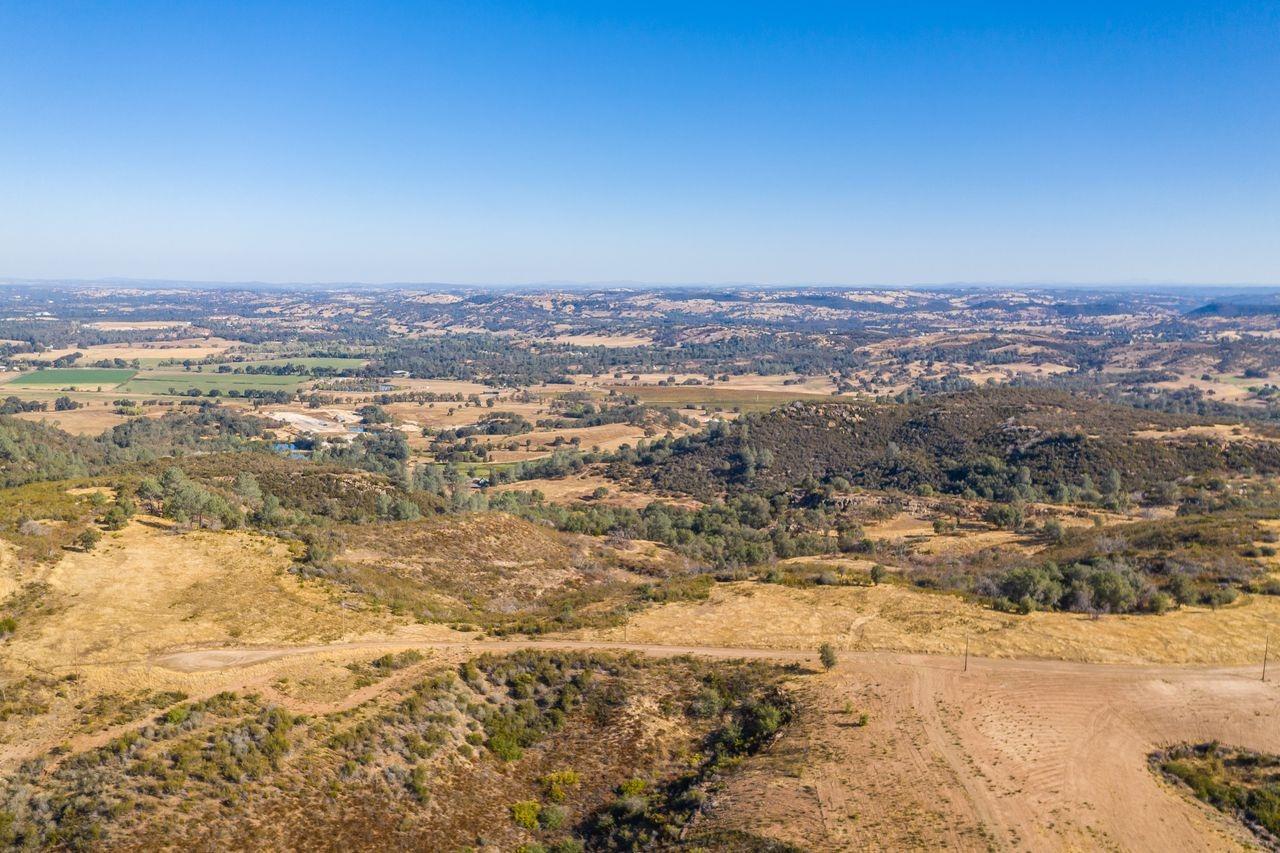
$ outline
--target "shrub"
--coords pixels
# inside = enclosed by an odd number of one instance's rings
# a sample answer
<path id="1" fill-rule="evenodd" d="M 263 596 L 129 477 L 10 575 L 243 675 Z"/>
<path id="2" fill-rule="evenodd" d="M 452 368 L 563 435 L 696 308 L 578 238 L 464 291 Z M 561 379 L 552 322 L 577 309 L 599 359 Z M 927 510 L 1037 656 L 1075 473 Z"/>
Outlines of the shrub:
<path id="1" fill-rule="evenodd" d="M 422 802 L 426 802 L 429 797 L 429 788 L 428 786 L 429 774 L 427 767 L 422 764 L 418 764 L 413 769 L 410 775 L 409 784 L 410 790 L 418 801 Z"/>
<path id="2" fill-rule="evenodd" d="M 544 792 L 553 802 L 561 802 L 566 799 L 568 790 L 579 785 L 581 780 L 579 774 L 571 769 L 551 772 L 542 777 L 541 782 Z"/>
<path id="3" fill-rule="evenodd" d="M 720 714 L 724 707 L 724 700 L 716 689 L 708 686 L 703 688 L 691 702 L 689 708 L 689 712 L 693 717 L 708 718 Z"/>
<path id="4" fill-rule="evenodd" d="M 829 643 L 823 643 L 819 650 L 819 655 L 822 665 L 828 670 L 834 667 L 837 662 L 837 654 L 835 648 Z"/>
<path id="5" fill-rule="evenodd" d="M 510 806 L 512 819 L 516 824 L 526 829 L 533 830 L 538 828 L 541 805 L 536 801 L 519 801 Z"/>
<path id="6" fill-rule="evenodd" d="M 546 830 L 553 830 L 558 829 L 563 826 L 567 818 L 565 810 L 558 806 L 552 805 L 542 807 L 538 814 L 537 819 L 539 826 Z"/>
<path id="7" fill-rule="evenodd" d="M 128 520 L 127 511 L 118 504 L 111 507 L 104 515 L 102 521 L 103 526 L 108 530 L 120 530 L 125 526 Z"/>
<path id="8" fill-rule="evenodd" d="M 94 528 L 87 528 L 79 534 L 76 540 L 78 547 L 83 551 L 87 552 L 92 550 L 102 538 L 102 533 Z"/>
<path id="9" fill-rule="evenodd" d="M 488 739 L 487 746 L 496 757 L 503 761 L 514 761 L 521 758 L 523 751 L 514 736 L 508 732 L 501 732 Z"/>
<path id="10" fill-rule="evenodd" d="M 647 785 L 644 780 L 636 778 L 632 778 L 620 784 L 618 788 L 619 797 L 638 796 L 644 795 Z"/>

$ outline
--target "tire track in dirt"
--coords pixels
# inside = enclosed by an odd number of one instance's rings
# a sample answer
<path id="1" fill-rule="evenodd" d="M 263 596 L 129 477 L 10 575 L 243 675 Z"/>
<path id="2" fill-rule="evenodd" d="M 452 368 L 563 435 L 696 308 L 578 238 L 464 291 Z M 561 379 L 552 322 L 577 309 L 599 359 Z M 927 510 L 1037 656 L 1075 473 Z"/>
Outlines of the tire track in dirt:
<path id="1" fill-rule="evenodd" d="M 562 640 L 427 640 L 404 639 L 357 641 L 317 645 L 220 648 L 177 650 L 156 655 L 142 662 L 185 673 L 245 667 L 290 656 L 349 650 L 383 650 L 416 649 L 458 651 L 466 654 L 501 653 L 528 649 L 631 652 L 660 656 L 696 655 L 730 659 L 757 659 L 799 663 L 816 661 L 817 654 L 809 651 L 592 641 Z"/>

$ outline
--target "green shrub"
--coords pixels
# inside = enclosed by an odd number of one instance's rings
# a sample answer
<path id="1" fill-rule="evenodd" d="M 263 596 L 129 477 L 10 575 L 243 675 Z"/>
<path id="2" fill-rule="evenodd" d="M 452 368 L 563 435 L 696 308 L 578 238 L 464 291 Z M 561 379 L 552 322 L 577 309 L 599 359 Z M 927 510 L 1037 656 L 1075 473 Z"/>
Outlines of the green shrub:
<path id="1" fill-rule="evenodd" d="M 526 829 L 533 830 L 538 828 L 541 805 L 536 801 L 519 801 L 511 805 L 510 809 L 513 822 Z"/>
<path id="2" fill-rule="evenodd" d="M 518 760 L 523 756 L 523 751 L 516 739 L 513 735 L 507 732 L 501 732 L 489 738 L 486 745 L 497 758 L 504 761 L 513 761 Z"/>
<path id="3" fill-rule="evenodd" d="M 427 767 L 423 764 L 419 764 L 414 767 L 411 772 L 409 782 L 409 787 L 415 798 L 421 802 L 426 802 L 429 797 L 429 788 L 428 786 L 429 774 Z"/>
<path id="4" fill-rule="evenodd" d="M 558 806 L 552 805 L 542 807 L 537 817 L 538 824 L 545 830 L 553 830 L 558 829 L 563 826 L 567 818 L 565 810 Z"/>
<path id="5" fill-rule="evenodd" d="M 542 776 L 541 783 L 545 793 L 553 802 L 561 802 L 565 800 L 569 789 L 578 786 L 581 780 L 579 774 L 571 768 L 552 772 Z"/>

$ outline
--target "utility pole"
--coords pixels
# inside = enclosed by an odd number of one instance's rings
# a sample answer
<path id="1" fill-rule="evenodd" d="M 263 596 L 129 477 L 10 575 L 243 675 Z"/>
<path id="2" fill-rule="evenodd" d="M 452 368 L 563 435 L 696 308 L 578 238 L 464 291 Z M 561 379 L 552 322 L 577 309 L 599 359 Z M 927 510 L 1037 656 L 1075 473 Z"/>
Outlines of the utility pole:
<path id="1" fill-rule="evenodd" d="M 970 637 L 966 636 L 965 645 L 964 662 L 963 671 L 967 672 L 968 667 L 969 655 L 969 638 Z"/>
<path id="2" fill-rule="evenodd" d="M 1262 669 L 1262 675 L 1261 679 L 1264 683 L 1266 679 L 1266 673 L 1269 654 L 1269 633 L 1266 638 L 1266 642 L 1264 648 L 1264 657 Z"/>

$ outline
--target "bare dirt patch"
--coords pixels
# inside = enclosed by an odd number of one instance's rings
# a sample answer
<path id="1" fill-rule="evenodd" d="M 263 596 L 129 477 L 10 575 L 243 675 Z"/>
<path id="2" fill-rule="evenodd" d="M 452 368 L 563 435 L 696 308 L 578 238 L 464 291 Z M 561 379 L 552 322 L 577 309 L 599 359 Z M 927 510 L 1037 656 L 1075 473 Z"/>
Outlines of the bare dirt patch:
<path id="1" fill-rule="evenodd" d="M 1235 672 L 1171 668 L 1102 667 L 1045 662 L 971 660 L 967 673 L 960 659 L 883 657 L 853 658 L 803 688 L 802 714 L 779 746 L 729 780 L 709 823 L 716 828 L 748 830 L 817 850 L 988 849 L 1070 850 L 1241 849 L 1254 846 L 1240 825 L 1167 785 L 1147 768 L 1146 754 L 1163 743 L 1215 740 L 1273 751 L 1280 743 L 1280 689 Z"/>

